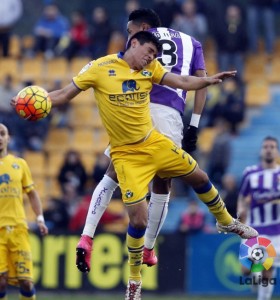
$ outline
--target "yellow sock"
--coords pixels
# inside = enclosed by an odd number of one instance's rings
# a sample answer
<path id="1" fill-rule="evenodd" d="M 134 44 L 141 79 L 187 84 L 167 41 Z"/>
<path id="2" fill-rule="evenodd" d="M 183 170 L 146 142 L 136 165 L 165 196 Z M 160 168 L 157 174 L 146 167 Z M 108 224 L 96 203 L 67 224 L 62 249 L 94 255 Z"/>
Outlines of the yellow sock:
<path id="1" fill-rule="evenodd" d="M 4 297 L 0 297 L 0 300 L 8 300 L 8 297 L 5 295 Z"/>
<path id="2" fill-rule="evenodd" d="M 199 199 L 204 202 L 207 206 L 210 212 L 214 215 L 220 225 L 228 225 L 232 222 L 233 218 L 232 217 L 228 212 L 226 208 L 225 204 L 221 198 L 217 190 L 211 182 L 209 181 L 206 185 L 198 189 L 194 189 Z"/>
<path id="3" fill-rule="evenodd" d="M 129 225 L 129 226 L 126 239 L 127 242 L 129 262 L 130 269 L 129 280 L 141 281 L 141 276 L 142 262 L 143 256 L 144 242 L 144 238 L 145 230 L 138 230 Z"/>

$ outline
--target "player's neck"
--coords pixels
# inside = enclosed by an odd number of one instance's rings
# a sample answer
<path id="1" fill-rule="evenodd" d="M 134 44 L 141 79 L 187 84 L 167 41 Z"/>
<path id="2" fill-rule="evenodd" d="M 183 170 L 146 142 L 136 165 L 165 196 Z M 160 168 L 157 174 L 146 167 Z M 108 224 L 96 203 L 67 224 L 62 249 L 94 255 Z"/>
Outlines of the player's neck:
<path id="1" fill-rule="evenodd" d="M 0 158 L 3 158 L 8 155 L 7 149 L 2 149 L 4 150 L 0 150 Z"/>
<path id="2" fill-rule="evenodd" d="M 137 67 L 135 66 L 133 56 L 127 51 L 126 53 L 125 51 L 123 58 L 125 62 L 129 65 L 130 69 L 135 70 L 137 70 Z"/>
<path id="3" fill-rule="evenodd" d="M 277 162 L 275 161 L 271 162 L 272 163 L 268 162 L 262 162 L 262 167 L 265 169 L 273 169 L 277 167 Z"/>

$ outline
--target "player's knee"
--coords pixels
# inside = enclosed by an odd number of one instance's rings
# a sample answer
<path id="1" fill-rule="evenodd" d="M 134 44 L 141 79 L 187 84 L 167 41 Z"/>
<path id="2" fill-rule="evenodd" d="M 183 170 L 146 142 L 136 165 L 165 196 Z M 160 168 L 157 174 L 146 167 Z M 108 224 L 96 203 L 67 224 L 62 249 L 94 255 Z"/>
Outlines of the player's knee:
<path id="1" fill-rule="evenodd" d="M 110 177 L 110 178 L 116 182 L 118 182 L 117 175 L 112 163 L 111 163 L 106 172 L 106 175 Z"/>
<path id="2" fill-rule="evenodd" d="M 146 228 L 147 226 L 147 218 L 143 217 L 142 218 L 139 214 L 139 216 L 135 217 L 131 219 L 130 218 L 130 223 L 132 226 L 133 227 L 138 230 L 142 230 Z"/>
<path id="3" fill-rule="evenodd" d="M 0 292 L 5 292 L 7 287 L 7 274 L 1 274 L 0 277 Z"/>
<path id="4" fill-rule="evenodd" d="M 28 280 L 20 280 L 20 282 L 19 282 L 21 290 L 23 290 L 25 292 L 31 292 L 34 288 L 34 286 L 32 282 Z"/>

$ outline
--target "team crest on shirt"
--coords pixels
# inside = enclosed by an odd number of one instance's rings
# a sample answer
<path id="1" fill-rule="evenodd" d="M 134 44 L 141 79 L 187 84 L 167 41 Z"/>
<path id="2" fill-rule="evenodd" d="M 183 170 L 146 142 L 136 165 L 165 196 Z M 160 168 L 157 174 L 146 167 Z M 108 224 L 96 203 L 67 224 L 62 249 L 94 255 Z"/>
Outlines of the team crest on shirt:
<path id="1" fill-rule="evenodd" d="M 3 183 L 9 184 L 11 181 L 10 175 L 6 173 L 1 175 L 0 176 L 0 185 Z"/>
<path id="2" fill-rule="evenodd" d="M 149 71 L 144 69 L 141 73 L 142 75 L 146 77 L 150 77 L 152 74 L 153 73 Z"/>
<path id="3" fill-rule="evenodd" d="M 129 190 L 127 190 L 125 194 L 126 198 L 130 198 L 133 197 L 133 192 Z"/>
<path id="4" fill-rule="evenodd" d="M 14 163 L 12 164 L 12 168 L 16 169 L 20 169 L 20 166 L 18 164 Z"/>
<path id="5" fill-rule="evenodd" d="M 89 62 L 88 64 L 83 67 L 79 73 L 80 76 L 82 74 L 89 69 L 92 65 L 92 62 Z"/>

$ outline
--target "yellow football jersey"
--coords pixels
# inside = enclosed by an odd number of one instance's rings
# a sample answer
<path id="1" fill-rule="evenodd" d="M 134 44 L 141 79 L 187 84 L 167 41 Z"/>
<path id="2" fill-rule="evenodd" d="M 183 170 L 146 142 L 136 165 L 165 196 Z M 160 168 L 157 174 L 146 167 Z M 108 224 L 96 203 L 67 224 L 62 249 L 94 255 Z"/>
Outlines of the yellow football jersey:
<path id="1" fill-rule="evenodd" d="M 86 90 L 93 86 L 101 118 L 110 138 L 110 142 L 112 146 L 119 146 L 134 143 L 144 138 L 152 130 L 152 124 L 149 107 L 150 97 L 150 93 L 153 83 L 160 83 L 166 71 L 156 59 L 145 68 L 139 71 L 132 70 L 127 63 L 122 57 L 122 53 L 106 56 L 91 62 L 80 71 L 79 75 L 73 78 L 73 82 L 80 90 Z"/>
<path id="2" fill-rule="evenodd" d="M 26 218 L 23 203 L 23 192 L 28 192 L 34 189 L 34 184 L 32 179 L 30 170 L 25 161 L 21 158 L 16 157 L 12 155 L 8 155 L 3 158 L 0 158 L 0 227 L 9 226 L 23 225 L 27 227 Z"/>

